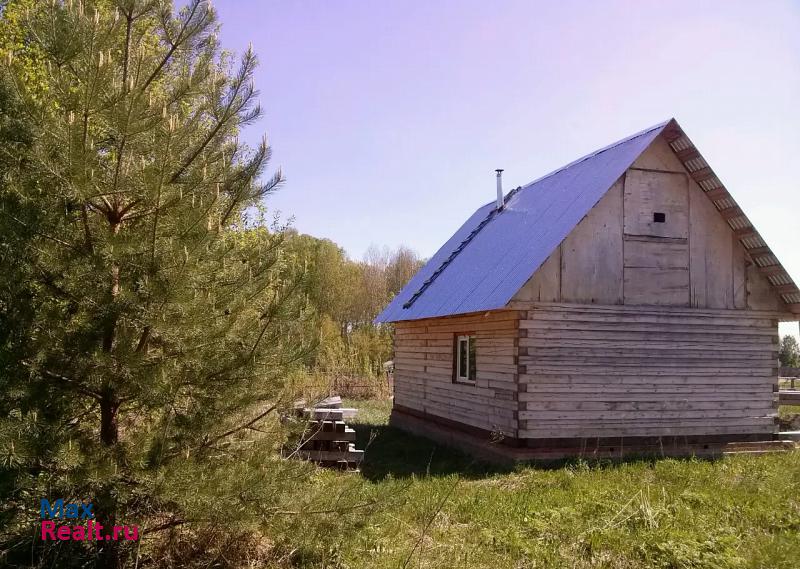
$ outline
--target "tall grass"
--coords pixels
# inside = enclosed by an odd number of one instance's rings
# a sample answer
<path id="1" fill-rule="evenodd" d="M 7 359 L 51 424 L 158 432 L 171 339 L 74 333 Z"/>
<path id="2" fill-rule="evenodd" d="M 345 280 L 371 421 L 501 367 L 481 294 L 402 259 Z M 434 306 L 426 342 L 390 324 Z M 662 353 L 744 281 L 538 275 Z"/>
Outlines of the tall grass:
<path id="1" fill-rule="evenodd" d="M 364 520 L 358 528 L 344 529 L 338 552 L 342 567 L 411 567 L 520 568 L 524 567 L 631 568 L 797 568 L 800 563 L 800 451 L 759 456 L 737 455 L 716 461 L 671 459 L 625 462 L 620 464 L 576 462 L 559 468 L 542 469 L 529 466 L 507 469 L 476 463 L 470 458 L 421 438 L 406 435 L 386 426 L 388 403 L 362 403 L 356 425 L 360 444 L 370 442 L 362 474 L 382 493 L 399 497 Z"/>

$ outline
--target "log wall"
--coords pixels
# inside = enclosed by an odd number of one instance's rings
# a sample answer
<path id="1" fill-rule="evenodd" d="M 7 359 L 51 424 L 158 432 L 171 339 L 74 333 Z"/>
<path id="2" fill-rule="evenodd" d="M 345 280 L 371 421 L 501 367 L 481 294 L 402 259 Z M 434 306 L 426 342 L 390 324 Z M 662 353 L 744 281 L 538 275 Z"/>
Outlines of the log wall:
<path id="1" fill-rule="evenodd" d="M 590 306 L 549 303 L 531 303 L 520 319 L 521 335 L 519 342 L 520 386 L 519 437 L 524 438 L 558 438 L 704 436 L 740 434 L 764 434 L 767 438 L 776 432 L 778 345 L 776 313 L 686 309 L 667 307 Z"/>
<path id="2" fill-rule="evenodd" d="M 513 300 L 609 305 L 659 305 L 705 309 L 724 309 L 789 311 L 780 297 L 755 266 L 737 237 L 711 201 L 688 173 L 665 141 L 658 137 L 609 190 L 516 294 Z M 654 212 L 665 213 L 665 223 L 654 222 Z"/>
<path id="3" fill-rule="evenodd" d="M 517 437 L 518 388 L 517 359 L 518 355 L 519 311 L 506 310 L 444 318 L 428 319 L 395 323 L 394 383 L 394 403 L 396 407 L 487 431 L 500 432 L 509 437 Z M 476 380 L 474 384 L 455 383 L 453 370 L 455 338 L 463 334 L 474 334 L 476 338 Z"/>
<path id="4" fill-rule="evenodd" d="M 395 405 L 398 410 L 486 431 L 498 431 L 529 444 L 604 438 L 716 437 L 769 438 L 776 432 L 778 319 L 794 319 L 777 293 L 757 268 L 724 218 L 679 161 L 665 140 L 657 138 L 578 224 L 502 311 L 395 323 Z M 477 335 L 477 382 L 473 386 L 453 382 L 455 337 L 462 334 Z"/>

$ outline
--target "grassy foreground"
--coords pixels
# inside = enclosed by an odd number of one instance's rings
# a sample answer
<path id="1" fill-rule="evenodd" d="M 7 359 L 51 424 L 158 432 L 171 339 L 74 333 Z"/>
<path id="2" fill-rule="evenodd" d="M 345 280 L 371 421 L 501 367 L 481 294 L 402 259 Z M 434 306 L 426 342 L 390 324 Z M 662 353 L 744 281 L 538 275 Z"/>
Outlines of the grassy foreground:
<path id="1" fill-rule="evenodd" d="M 579 463 L 555 469 L 520 467 L 509 471 L 475 463 L 466 456 L 387 427 L 389 402 L 354 401 L 347 404 L 361 408 L 356 424 L 359 448 L 368 447 L 362 474 L 321 472 L 319 476 L 332 486 L 353 484 L 359 476 L 366 478 L 366 493 L 381 497 L 378 506 L 366 509 L 356 525 L 338 526 L 336 520 L 328 520 L 328 530 L 337 535 L 337 544 L 325 556 L 303 560 L 302 549 L 294 556 L 295 563 L 308 566 L 348 567 L 525 568 L 532 567 L 685 568 L 794 568 L 800 566 L 800 452 L 758 456 L 736 456 L 717 461 L 667 459 L 602 465 Z"/>

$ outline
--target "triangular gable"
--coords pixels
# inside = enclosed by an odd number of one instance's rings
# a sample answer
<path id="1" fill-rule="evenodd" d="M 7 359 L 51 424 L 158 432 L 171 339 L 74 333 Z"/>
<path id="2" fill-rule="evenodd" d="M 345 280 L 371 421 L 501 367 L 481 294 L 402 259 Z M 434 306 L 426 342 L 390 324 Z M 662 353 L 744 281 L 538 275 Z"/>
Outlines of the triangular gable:
<path id="1" fill-rule="evenodd" d="M 705 193 L 706 197 L 712 202 L 719 213 L 733 231 L 736 237 L 752 260 L 760 275 L 764 277 L 774 291 L 786 305 L 790 312 L 800 315 L 800 291 L 789 274 L 758 232 L 701 154 L 676 121 L 672 119 L 664 129 L 663 136 L 678 159 L 691 177 Z"/>
<path id="2" fill-rule="evenodd" d="M 479 209 L 411 280 L 408 284 L 375 320 L 381 322 L 421 319 L 503 308 L 611 187 L 661 133 L 680 161 L 724 217 L 769 282 L 791 308 L 800 309 L 800 296 L 797 287 L 677 124 L 673 119 L 599 150 L 523 187 L 510 192 L 503 211 L 496 212 L 493 201 Z"/>

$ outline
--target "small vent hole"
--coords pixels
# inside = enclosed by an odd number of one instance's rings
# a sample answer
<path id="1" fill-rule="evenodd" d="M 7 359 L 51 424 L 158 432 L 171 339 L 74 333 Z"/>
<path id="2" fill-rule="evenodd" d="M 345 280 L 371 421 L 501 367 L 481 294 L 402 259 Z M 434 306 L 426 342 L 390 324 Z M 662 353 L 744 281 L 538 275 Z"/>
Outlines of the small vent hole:
<path id="1" fill-rule="evenodd" d="M 665 213 L 661 212 L 654 212 L 653 217 L 654 224 L 655 223 L 665 223 L 666 219 L 666 217 Z"/>

